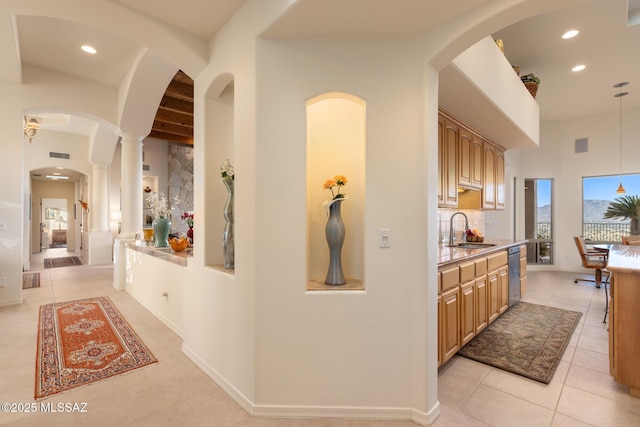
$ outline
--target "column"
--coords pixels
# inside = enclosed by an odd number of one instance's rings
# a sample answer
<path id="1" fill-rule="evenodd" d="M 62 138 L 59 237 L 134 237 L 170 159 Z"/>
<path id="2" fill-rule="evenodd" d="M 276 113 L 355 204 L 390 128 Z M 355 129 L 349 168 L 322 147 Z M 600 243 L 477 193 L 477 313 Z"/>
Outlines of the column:
<path id="1" fill-rule="evenodd" d="M 92 172 L 89 199 L 91 203 L 91 208 L 89 213 L 91 227 L 88 238 L 88 265 L 102 265 L 112 263 L 113 258 L 112 253 L 112 246 L 113 240 L 109 226 L 109 189 L 108 170 L 109 164 L 103 163 L 94 163 Z"/>
<path id="2" fill-rule="evenodd" d="M 120 142 L 122 146 L 121 157 L 121 231 L 114 245 L 114 289 L 124 290 L 126 286 L 126 243 L 134 241 L 136 233 L 141 232 L 142 226 L 142 214 L 143 210 L 142 189 L 142 138 L 128 133 L 122 133 Z"/>
<path id="3" fill-rule="evenodd" d="M 124 133 L 121 138 L 122 152 L 121 206 L 122 216 L 122 229 L 119 237 L 126 239 L 134 239 L 137 232 L 141 231 L 142 227 L 142 214 L 143 210 L 142 189 L 142 137 L 138 137 Z"/>

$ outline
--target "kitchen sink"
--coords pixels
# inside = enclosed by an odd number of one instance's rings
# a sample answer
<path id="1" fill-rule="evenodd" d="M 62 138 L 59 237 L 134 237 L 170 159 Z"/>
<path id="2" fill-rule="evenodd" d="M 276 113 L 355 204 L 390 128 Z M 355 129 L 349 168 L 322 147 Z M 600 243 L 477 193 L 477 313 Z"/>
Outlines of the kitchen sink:
<path id="1" fill-rule="evenodd" d="M 469 249 L 481 249 L 496 246 L 496 244 L 489 243 L 473 242 L 467 242 L 463 243 L 459 243 L 454 245 L 448 245 L 448 247 L 456 248 Z"/>

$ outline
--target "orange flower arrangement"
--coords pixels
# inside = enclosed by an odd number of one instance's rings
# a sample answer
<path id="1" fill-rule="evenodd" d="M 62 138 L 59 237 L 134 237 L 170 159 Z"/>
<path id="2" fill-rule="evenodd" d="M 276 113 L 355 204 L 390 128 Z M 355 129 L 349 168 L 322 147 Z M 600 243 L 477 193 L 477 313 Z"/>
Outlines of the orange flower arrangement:
<path id="1" fill-rule="evenodd" d="M 345 186 L 348 182 L 347 178 L 343 175 L 335 175 L 332 179 L 328 179 L 324 184 L 322 188 L 331 190 L 332 196 L 332 200 L 343 198 L 347 197 L 345 194 L 340 192 L 341 191 L 341 187 Z M 334 187 L 337 187 L 335 194 L 334 192 Z"/>

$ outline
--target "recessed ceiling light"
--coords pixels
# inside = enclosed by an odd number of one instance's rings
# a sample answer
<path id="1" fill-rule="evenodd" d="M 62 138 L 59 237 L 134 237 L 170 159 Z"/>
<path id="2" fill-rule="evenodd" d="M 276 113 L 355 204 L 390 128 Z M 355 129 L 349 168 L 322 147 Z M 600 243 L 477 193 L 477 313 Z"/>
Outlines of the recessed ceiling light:
<path id="1" fill-rule="evenodd" d="M 63 170 L 64 168 L 65 167 L 57 166 L 56 169 Z"/>
<path id="2" fill-rule="evenodd" d="M 583 70 L 587 67 L 586 66 L 581 64 L 581 65 L 574 66 L 572 69 L 573 72 L 578 72 Z"/>
<path id="3" fill-rule="evenodd" d="M 80 46 L 83 51 L 91 54 L 95 54 L 97 52 L 96 49 L 91 46 L 87 45 Z"/>
<path id="4" fill-rule="evenodd" d="M 569 39 L 575 37 L 580 32 L 577 30 L 570 30 L 563 34 L 562 37 L 564 39 Z"/>
<path id="5" fill-rule="evenodd" d="M 57 172 L 54 172 L 53 175 L 60 176 L 61 174 Z"/>
<path id="6" fill-rule="evenodd" d="M 46 175 L 46 178 L 56 180 L 61 179 L 65 180 L 70 178 L 67 176 L 62 176 Z"/>

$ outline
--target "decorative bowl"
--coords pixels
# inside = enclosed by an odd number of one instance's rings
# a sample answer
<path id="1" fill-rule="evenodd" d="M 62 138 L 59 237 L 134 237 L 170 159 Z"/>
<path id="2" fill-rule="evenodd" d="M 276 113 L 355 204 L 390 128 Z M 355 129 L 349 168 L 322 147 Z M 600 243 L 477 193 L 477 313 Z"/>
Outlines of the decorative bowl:
<path id="1" fill-rule="evenodd" d="M 174 252 L 181 252 L 185 250 L 188 246 L 189 242 L 187 238 L 183 237 L 178 238 L 173 238 L 169 240 L 169 244 L 171 248 Z"/>

